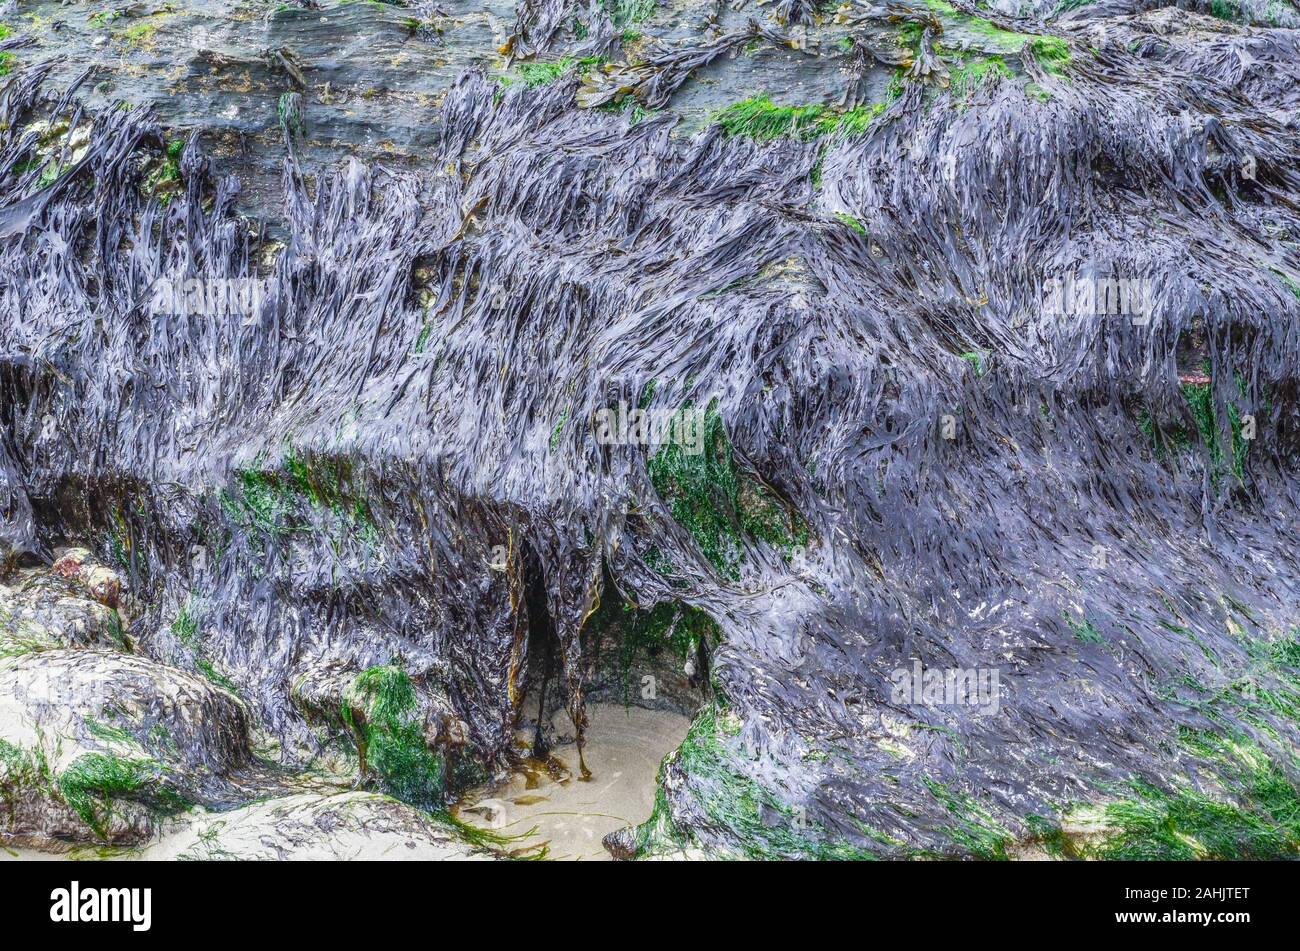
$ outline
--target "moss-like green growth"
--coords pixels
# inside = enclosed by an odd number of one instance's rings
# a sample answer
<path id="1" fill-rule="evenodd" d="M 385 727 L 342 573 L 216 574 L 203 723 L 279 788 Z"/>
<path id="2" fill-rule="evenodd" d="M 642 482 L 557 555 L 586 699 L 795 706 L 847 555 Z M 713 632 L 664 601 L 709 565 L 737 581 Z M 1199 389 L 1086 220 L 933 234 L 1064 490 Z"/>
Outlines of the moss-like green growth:
<path id="1" fill-rule="evenodd" d="M 7 76 L 17 61 L 17 55 L 11 52 L 5 51 L 0 53 L 0 77 Z M 0 23 L 0 40 L 3 40 L 12 35 L 12 29 L 6 24 Z"/>
<path id="2" fill-rule="evenodd" d="M 436 810 L 443 806 L 443 760 L 427 748 L 417 716 L 417 703 L 414 688 L 407 674 L 396 666 L 387 665 L 370 668 L 359 675 L 347 691 L 342 711 L 343 719 L 356 739 L 359 753 L 369 769 L 373 771 L 378 786 L 389 795 L 423 809 Z"/>
<path id="3" fill-rule="evenodd" d="M 171 631 L 184 646 L 192 648 L 197 647 L 198 623 L 191 605 L 188 600 L 178 613 L 171 626 Z"/>
<path id="4" fill-rule="evenodd" d="M 657 9 L 657 0 L 598 0 L 598 5 L 608 16 L 616 29 L 621 29 L 632 23 L 637 23 L 645 21 L 653 17 Z"/>
<path id="5" fill-rule="evenodd" d="M 579 76 L 591 68 L 604 62 L 602 57 L 587 57 L 579 58 L 567 56 L 555 61 L 523 63 L 516 68 L 520 79 L 526 87 L 533 88 L 553 83 L 572 73 Z M 508 76 L 504 76 L 499 78 L 503 84 L 508 85 L 514 80 Z"/>
<path id="6" fill-rule="evenodd" d="M 1209 12 L 1214 17 L 1231 22 L 1240 22 L 1242 18 L 1242 9 L 1238 0 L 1211 0 Z"/>
<path id="7" fill-rule="evenodd" d="M 961 359 L 969 365 L 977 377 L 982 376 L 984 371 L 982 354 L 977 351 L 971 351 L 960 354 Z"/>
<path id="8" fill-rule="evenodd" d="M 1074 620 L 1070 615 L 1065 614 L 1065 621 L 1077 640 L 1084 643 L 1095 644 L 1105 643 L 1105 638 L 1096 628 L 1089 618 L 1078 621 Z"/>
<path id="9" fill-rule="evenodd" d="M 34 786 L 40 788 L 52 788 L 54 779 L 46 754 L 39 747 L 31 751 L 24 750 L 7 741 L 0 739 L 0 791 L 6 795 L 21 786 Z"/>
<path id="10" fill-rule="evenodd" d="M 1287 287 L 1296 298 L 1300 300 L 1300 284 L 1285 274 L 1280 271 L 1274 270 L 1273 272 Z"/>
<path id="11" fill-rule="evenodd" d="M 846 213 L 837 212 L 835 216 L 839 221 L 856 231 L 863 236 L 867 236 L 867 230 L 861 221 L 854 217 Z"/>
<path id="12" fill-rule="evenodd" d="M 563 411 L 559 420 L 553 429 L 550 436 L 548 445 L 551 453 L 555 453 L 559 446 L 564 427 L 568 419 L 569 413 L 567 406 Z"/>
<path id="13" fill-rule="evenodd" d="M 968 100 L 984 83 L 1002 78 L 1010 78 L 1013 74 L 1000 56 L 982 56 L 971 58 L 956 56 L 950 69 L 949 80 L 949 88 L 955 97 L 962 100 Z"/>
<path id="14" fill-rule="evenodd" d="M 662 790 L 662 769 L 674 763 L 690 778 L 685 793 L 691 795 L 708 825 L 727 830 L 734 841 L 741 843 L 743 858 L 758 859 L 870 860 L 876 857 L 870 849 L 836 839 L 799 809 L 786 805 L 769 790 L 737 772 L 728 741 L 740 728 L 719 700 L 701 710 L 680 748 L 663 761 L 654 814 L 636 830 L 636 853 L 642 856 L 677 850 L 691 845 L 690 836 L 674 825 Z"/>
<path id="15" fill-rule="evenodd" d="M 1007 860 L 1007 847 L 1013 843 L 1013 836 L 969 795 L 953 790 L 939 782 L 928 778 L 923 778 L 923 782 L 933 797 L 944 806 L 953 822 L 944 829 L 949 838 L 966 852 L 978 858 L 988 860 Z"/>
<path id="16" fill-rule="evenodd" d="M 180 160 L 185 144 L 182 139 L 168 141 L 161 157 L 154 163 L 145 180 L 144 187 L 146 193 L 157 198 L 162 205 L 167 205 L 181 190 Z"/>
<path id="17" fill-rule="evenodd" d="M 203 657 L 198 657 L 195 661 L 196 667 L 204 677 L 215 685 L 237 695 L 238 689 L 236 684 L 216 670 L 211 661 Z"/>
<path id="18" fill-rule="evenodd" d="M 323 510 L 331 513 L 347 532 L 360 535 L 366 541 L 373 542 L 377 535 L 367 500 L 357 495 L 344 462 L 301 455 L 291 444 L 287 444 L 279 467 L 265 466 L 256 460 L 252 467 L 235 471 L 235 489 L 221 490 L 220 504 L 225 514 L 243 530 L 273 537 L 278 537 L 308 529 L 303 519 L 307 509 Z"/>
<path id="19" fill-rule="evenodd" d="M 104 838 L 106 824 L 111 819 L 114 800 L 128 800 L 142 803 L 155 811 L 170 813 L 183 810 L 188 804 L 178 793 L 162 784 L 165 772 L 160 762 L 144 759 L 128 759 L 111 754 L 87 753 L 78 757 L 57 779 L 58 791 L 67 804 L 96 835 Z"/>
<path id="20" fill-rule="evenodd" d="M 1164 427 L 1158 432 L 1149 412 L 1144 411 L 1139 417 L 1138 427 L 1148 439 L 1158 458 L 1179 454 L 1192 448 L 1198 438 L 1207 453 L 1212 482 L 1217 485 L 1227 471 L 1240 484 L 1244 484 L 1245 466 L 1251 442 L 1243 433 L 1243 419 L 1237 406 L 1230 401 L 1225 408 L 1231 435 L 1227 447 L 1222 439 L 1212 383 L 1190 383 L 1182 383 L 1182 392 L 1193 420 L 1194 431 L 1180 424 Z M 1244 386 L 1239 383 L 1238 390 L 1244 394 Z M 1267 402 L 1262 410 L 1267 412 Z"/>
<path id="21" fill-rule="evenodd" d="M 127 730 L 104 722 L 95 717 L 85 720 L 85 726 L 88 734 L 96 739 L 109 743 L 128 743 L 133 742 L 133 738 Z"/>
<path id="22" fill-rule="evenodd" d="M 688 605 L 661 603 L 648 610 L 642 610 L 633 604 L 611 596 L 603 599 L 595 613 L 588 619 L 584 628 L 584 651 L 590 650 L 595 664 L 602 664 L 602 652 L 607 644 L 616 647 L 625 703 L 630 703 L 636 685 L 634 672 L 648 668 L 656 662 L 671 657 L 681 663 L 695 656 L 698 646 L 702 643 L 710 654 L 722 641 L 721 628 L 708 613 Z"/>
<path id="23" fill-rule="evenodd" d="M 216 669 L 211 660 L 204 656 L 204 650 L 199 634 L 199 622 L 195 601 L 191 598 L 179 611 L 171 626 L 171 631 L 181 645 L 189 651 L 194 661 L 195 667 L 199 673 L 213 684 L 238 696 L 240 691 L 235 683 Z"/>
<path id="24" fill-rule="evenodd" d="M 950 81 L 956 95 L 963 96 L 992 75 L 1011 75 L 1001 57 L 1008 55 L 1030 55 L 1050 74 L 1061 75 L 1072 59 L 1068 43 L 1055 36 L 1017 32 L 1004 29 L 983 18 L 969 16 L 943 0 L 926 0 L 927 5 L 943 24 L 946 38 L 951 34 L 969 33 L 973 35 L 977 49 L 969 55 L 953 46 L 941 45 L 938 50 L 942 59 L 949 63 L 954 75 Z M 921 24 L 909 23 L 901 26 L 898 33 L 898 42 L 905 47 L 917 51 L 921 33 Z M 971 66 L 964 64 L 969 57 Z"/>
<path id="25" fill-rule="evenodd" d="M 766 94 L 726 106 L 713 117 L 728 137 L 743 137 L 761 143 L 787 138 L 805 142 L 832 135 L 852 137 L 865 133 L 872 122 L 888 108 L 887 102 L 840 111 L 822 105 L 776 106 Z"/>
<path id="26" fill-rule="evenodd" d="M 155 35 L 160 25 L 156 20 L 151 19 L 134 24 L 122 32 L 121 36 L 126 45 L 133 48 L 141 48 L 151 45 Z"/>
<path id="27" fill-rule="evenodd" d="M 1185 750 L 1216 765 L 1221 780 L 1236 802 L 1189 787 L 1166 791 L 1138 779 L 1132 783 L 1133 798 L 1105 806 L 1106 823 L 1116 830 L 1097 851 L 1102 858 L 1179 860 L 1202 859 L 1273 859 L 1300 855 L 1300 794 L 1284 772 L 1258 746 L 1243 737 L 1228 738 L 1214 733 L 1184 730 L 1179 741 Z"/>
<path id="28" fill-rule="evenodd" d="M 745 137 L 758 142 L 767 142 L 782 138 L 793 138 L 806 141 L 819 136 L 818 126 L 825 112 L 825 106 L 816 105 L 785 107 L 775 106 L 767 95 L 762 95 L 730 105 L 717 113 L 716 120 L 729 137 Z"/>
<path id="29" fill-rule="evenodd" d="M 1055 75 L 1061 75 L 1070 64 L 1072 57 L 1068 43 L 1059 38 L 1051 36 L 1042 36 L 1032 39 L 1028 44 L 1027 48 L 1038 62 L 1048 72 Z"/>
<path id="30" fill-rule="evenodd" d="M 425 320 L 417 336 L 413 350 L 414 355 L 419 355 L 423 353 L 426 347 L 432 331 L 432 324 Z"/>
<path id="31" fill-rule="evenodd" d="M 60 643 L 44 628 L 31 622 L 15 616 L 11 608 L 0 602 L 0 658 L 14 657 L 59 647 Z"/>
<path id="32" fill-rule="evenodd" d="M 725 578 L 738 579 L 741 556 L 741 532 L 784 549 L 807 544 L 808 532 L 805 523 L 766 488 L 737 469 L 721 415 L 712 404 L 703 416 L 703 451 L 693 454 L 677 443 L 664 444 L 650 460 L 649 472 L 654 488 L 670 509 L 674 519 L 692 535 L 704 555 Z"/>
<path id="33" fill-rule="evenodd" d="M 1239 411 L 1231 402 L 1226 406 L 1231 432 L 1231 447 L 1223 447 L 1213 397 L 1212 384 L 1185 383 L 1182 387 L 1183 393 L 1193 417 L 1201 443 L 1208 450 L 1213 479 L 1217 481 L 1226 463 L 1239 484 L 1244 480 L 1244 464 L 1250 441 L 1242 439 L 1242 426 Z"/>
<path id="34" fill-rule="evenodd" d="M 1177 742 L 1189 759 L 1187 771 L 1199 774 L 1197 780 L 1179 780 L 1173 788 L 1163 788 L 1143 778 L 1135 778 L 1122 789 L 1124 796 L 1107 804 L 1069 808 L 1064 824 L 1032 816 L 1029 828 L 1050 853 L 1063 857 L 1123 860 L 1236 860 L 1293 858 L 1300 853 L 1300 792 L 1274 760 L 1248 737 L 1183 728 Z M 1082 828 L 1084 835 L 1072 834 Z"/>

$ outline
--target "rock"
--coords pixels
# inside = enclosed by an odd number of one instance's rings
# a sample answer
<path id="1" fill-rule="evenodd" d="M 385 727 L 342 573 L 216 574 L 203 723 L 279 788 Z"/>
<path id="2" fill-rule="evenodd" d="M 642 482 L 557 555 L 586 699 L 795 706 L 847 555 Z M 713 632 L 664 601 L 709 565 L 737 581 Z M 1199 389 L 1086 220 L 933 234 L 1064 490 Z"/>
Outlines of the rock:
<path id="1" fill-rule="evenodd" d="M 138 843 L 152 836 L 160 817 L 183 808 L 189 801 L 216 801 L 228 790 L 231 774 L 250 765 L 251 749 L 247 711 L 236 697 L 193 675 L 137 657 L 104 650 L 45 648 L 0 658 L 0 797 L 0 838 L 27 843 Z"/>
<path id="2" fill-rule="evenodd" d="M 183 827 L 168 834 L 142 855 L 149 859 L 295 860 L 469 860 L 489 858 L 491 854 L 464 841 L 453 826 L 386 796 L 359 791 L 329 796 L 302 794 L 261 802 L 223 813 L 200 813 L 187 817 Z"/>
<path id="3" fill-rule="evenodd" d="M 78 567 L 71 575 L 39 569 L 20 571 L 9 579 L 9 584 L 0 585 L 0 654 L 26 650 L 34 646 L 103 647 L 127 650 L 129 644 L 119 612 L 99 600 L 87 597 L 88 591 L 79 580 L 81 573 Z"/>
<path id="4" fill-rule="evenodd" d="M 629 860 L 635 858 L 637 850 L 636 839 L 636 830 L 632 827 L 625 827 L 606 835 L 602 840 L 602 844 L 615 860 Z"/>
<path id="5" fill-rule="evenodd" d="M 312 663 L 305 667 L 292 683 L 290 698 L 294 707 L 308 723 L 335 727 L 343 727 L 342 712 L 345 692 L 359 673 L 355 666 L 346 661 L 334 659 Z"/>
<path id="6" fill-rule="evenodd" d="M 51 570 L 60 577 L 77 580 L 82 584 L 92 599 L 113 609 L 117 609 L 123 586 L 121 576 L 112 569 L 95 562 L 90 552 L 80 547 L 65 551 L 55 562 Z"/>

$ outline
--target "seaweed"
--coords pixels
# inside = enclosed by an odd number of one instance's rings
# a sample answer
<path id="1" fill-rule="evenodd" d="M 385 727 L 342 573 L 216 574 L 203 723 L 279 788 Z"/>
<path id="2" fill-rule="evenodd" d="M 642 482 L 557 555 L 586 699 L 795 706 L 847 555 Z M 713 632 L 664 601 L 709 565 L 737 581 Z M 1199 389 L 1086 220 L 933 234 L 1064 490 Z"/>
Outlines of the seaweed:
<path id="1" fill-rule="evenodd" d="M 349 688 L 342 711 L 343 720 L 356 737 L 363 764 L 363 779 L 366 770 L 373 770 L 375 782 L 382 791 L 419 808 L 437 812 L 442 806 L 444 794 L 444 765 L 442 757 L 428 750 L 417 714 L 416 694 L 409 676 L 398 667 L 385 665 L 370 668 L 358 675 Z"/>
<path id="2" fill-rule="evenodd" d="M 1297 144 L 1284 125 L 1298 81 L 1285 30 L 1209 31 L 1192 14 L 1165 8 L 1157 43 L 1147 16 L 1107 18 L 1113 41 L 1093 56 L 1063 29 L 943 7 L 845 12 L 850 45 L 810 45 L 765 26 L 662 30 L 642 20 L 645 43 L 624 57 L 609 12 L 549 1 L 519 5 L 525 36 L 503 52 L 507 70 L 574 59 L 557 81 L 501 89 L 486 72 L 443 69 L 415 94 L 390 71 L 398 101 L 332 127 L 327 145 L 264 134 L 269 114 L 217 121 L 236 97 L 214 86 L 200 116 L 187 96 L 168 104 L 168 123 L 196 133 L 180 151 L 148 103 L 99 109 L 44 87 L 56 73 L 35 62 L 11 73 L 0 101 L 0 423 L 0 537 L 8 550 L 36 556 L 67 540 L 110 553 L 129 583 L 141 651 L 172 650 L 171 612 L 188 605 L 174 642 L 194 639 L 215 674 L 235 679 L 295 763 L 315 752 L 289 693 L 303 666 L 322 658 L 387 659 L 409 672 L 416 708 L 378 726 L 353 720 L 367 749 L 367 781 L 433 804 L 437 765 L 416 739 L 419 711 L 447 710 L 494 763 L 507 756 L 520 703 L 522 550 L 545 565 L 538 602 L 557 636 L 557 679 L 578 722 L 591 674 L 582 627 L 607 580 L 648 605 L 692 605 L 717 625 L 711 676 L 745 738 L 704 730 L 665 774 L 659 815 L 702 851 L 812 853 L 842 837 L 900 854 L 997 853 L 998 832 L 1061 810 L 1045 790 L 1108 782 L 1115 798 L 1172 810 L 1126 785 L 1136 776 L 1175 801 L 1188 754 L 1169 741 L 1175 725 L 1198 716 L 1276 753 L 1297 744 L 1295 673 L 1259 646 L 1294 621 L 1295 509 L 1297 317 Z M 893 709 L 885 692 L 895 656 L 1001 665 L 993 632 L 1019 643 L 1015 685 L 994 717 Z M 635 403 L 655 378 L 647 408 L 709 407 L 707 451 L 598 442 L 590 422 L 618 383 Z M 245 313 L 156 312 L 148 303 L 158 281 L 265 281 L 264 304 Z M 1115 276 L 1149 285 L 1149 315 L 1049 311 L 1047 284 Z M 677 658 L 687 614 L 666 606 L 637 613 L 636 650 Z M 932 775 L 889 754 L 877 725 L 899 717 L 945 764 Z M 429 106 L 391 157 L 373 129 L 413 100 Z M 1193 335 L 1213 383 L 1179 381 L 1179 341 Z M 55 155 L 50 129 L 85 130 L 84 158 Z M 793 819 L 806 809 L 804 834 L 756 832 L 753 814 Z M 268 110 L 293 75 L 266 59 Z M 1232 795 L 1222 799 L 1281 830 L 1269 810 Z M 1243 73 L 1234 50 L 1270 64 Z"/>
<path id="3" fill-rule="evenodd" d="M 681 746 L 665 760 L 660 773 L 671 768 L 690 778 L 688 794 L 693 808 L 701 812 L 701 820 L 714 829 L 724 829 L 737 845 L 739 856 L 752 859 L 874 860 L 877 856 L 870 848 L 837 838 L 808 818 L 804 808 L 787 805 L 781 797 L 739 772 L 728 740 L 737 732 L 723 700 L 717 698 L 699 712 Z M 634 832 L 636 852 L 641 857 L 680 850 L 692 843 L 690 830 L 678 828 L 672 817 L 670 804 L 660 791 L 651 817 Z"/>
<path id="4" fill-rule="evenodd" d="M 138 802 L 159 813 L 166 814 L 182 811 L 190 805 L 179 793 L 164 784 L 166 772 L 162 764 L 152 760 L 127 758 L 105 753 L 84 753 L 58 775 L 57 788 L 64 801 L 98 837 L 107 838 L 114 802 L 118 800 Z"/>
<path id="5" fill-rule="evenodd" d="M 703 451 L 696 454 L 673 442 L 662 446 L 649 462 L 649 476 L 659 497 L 667 504 L 675 521 L 689 532 L 707 560 L 724 578 L 738 579 L 743 558 L 743 538 L 749 536 L 786 550 L 808 543 L 808 527 L 796 513 L 792 513 L 770 490 L 737 467 L 723 419 L 712 404 L 703 417 Z"/>

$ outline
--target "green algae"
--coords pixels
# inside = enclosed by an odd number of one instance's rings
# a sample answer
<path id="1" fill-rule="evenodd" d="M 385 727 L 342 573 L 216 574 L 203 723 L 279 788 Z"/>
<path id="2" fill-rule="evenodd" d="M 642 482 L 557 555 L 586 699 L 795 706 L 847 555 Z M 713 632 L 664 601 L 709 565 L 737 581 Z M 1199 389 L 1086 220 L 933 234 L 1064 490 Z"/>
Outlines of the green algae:
<path id="1" fill-rule="evenodd" d="M 168 814 L 184 810 L 189 804 L 183 797 L 163 784 L 166 771 L 161 763 L 148 759 L 133 759 L 105 753 L 87 753 L 80 756 L 57 777 L 57 788 L 64 801 L 97 836 L 105 839 L 107 823 L 111 820 L 115 800 L 138 801 L 153 811 Z"/>
<path id="2" fill-rule="evenodd" d="M 1077 622 L 1067 614 L 1065 618 L 1066 623 L 1078 641 L 1091 644 L 1100 644 L 1105 643 L 1105 638 L 1096 628 L 1090 619 L 1085 618 Z"/>
<path id="3" fill-rule="evenodd" d="M 235 470 L 233 487 L 220 491 L 219 502 L 224 513 L 244 531 L 272 537 L 280 537 L 307 529 L 303 516 L 311 510 L 331 513 L 347 533 L 359 535 L 364 541 L 373 541 L 376 533 L 368 502 L 353 486 L 351 469 L 345 463 L 322 456 L 305 456 L 289 442 L 278 467 L 264 465 L 259 458 L 251 467 Z"/>
<path id="4" fill-rule="evenodd" d="M 972 797 L 930 778 L 923 778 L 922 782 L 933 797 L 943 805 L 952 822 L 943 829 L 949 839 L 970 855 L 986 860 L 1008 860 L 1007 848 L 1014 842 L 1011 833 L 993 818 L 991 814 Z"/>
<path id="5" fill-rule="evenodd" d="M 694 455 L 675 443 L 664 444 L 650 460 L 649 473 L 654 488 L 669 509 L 675 521 L 691 534 L 702 553 L 724 578 L 738 579 L 744 535 L 787 550 L 808 543 L 807 525 L 769 490 L 737 467 L 722 418 L 712 404 L 703 417 L 703 451 Z"/>
<path id="6" fill-rule="evenodd" d="M 1035 815 L 1026 820 L 1031 836 L 1055 857 L 1136 861 L 1236 860 L 1293 858 L 1300 853 L 1300 791 L 1277 759 L 1244 735 L 1180 728 L 1177 745 L 1192 762 L 1168 786 L 1137 776 L 1115 791 L 1119 797 L 1103 803 L 1067 808 L 1061 822 Z M 1191 764 L 1196 763 L 1194 781 Z"/>
<path id="7" fill-rule="evenodd" d="M 601 57 L 579 57 L 567 56 L 554 61 L 521 63 L 516 68 L 517 80 L 527 87 L 532 88 L 549 85 L 571 75 L 580 76 L 590 69 L 606 61 Z M 516 77 L 507 76 L 497 77 L 503 85 L 509 85 L 516 81 Z"/>
<path id="8" fill-rule="evenodd" d="M 739 727 L 721 699 L 715 699 L 698 714 L 681 746 L 666 758 L 661 768 L 654 813 L 634 831 L 635 851 L 639 858 L 678 851 L 697 844 L 690 833 L 679 828 L 673 820 L 663 788 L 664 770 L 673 765 L 689 779 L 683 794 L 690 796 L 702 816 L 692 824 L 726 829 L 742 846 L 737 858 L 758 859 L 867 860 L 877 857 L 870 849 L 838 839 L 807 817 L 806 810 L 788 805 L 774 793 L 737 771 L 728 740 L 737 734 Z"/>
<path id="9" fill-rule="evenodd" d="M 731 104 L 715 113 L 714 120 L 729 138 L 746 138 L 761 144 L 786 138 L 807 142 L 830 136 L 855 137 L 865 134 L 871 124 L 885 112 L 897 92 L 892 92 L 886 101 L 841 111 L 824 105 L 778 106 L 765 94 Z"/>
<path id="10" fill-rule="evenodd" d="M 593 660 L 598 664 L 607 639 L 615 646 L 624 704 L 631 703 L 637 680 L 634 672 L 647 669 L 669 657 L 683 663 L 693 658 L 701 644 L 709 654 L 722 642 L 722 628 L 707 612 L 689 605 L 664 602 L 645 610 L 630 602 L 611 597 L 604 599 L 584 627 L 584 635 L 594 645 Z"/>
<path id="11" fill-rule="evenodd" d="M 441 810 L 444 796 L 444 766 L 442 758 L 428 750 L 417 714 L 417 702 L 414 687 L 408 675 L 395 665 L 371 667 L 359 675 L 347 690 L 341 716 L 358 741 L 358 751 L 382 791 L 404 802 L 429 811 Z"/>
<path id="12" fill-rule="evenodd" d="M 1225 474 L 1232 476 L 1239 486 L 1245 483 L 1245 464 L 1249 453 L 1251 440 L 1244 435 L 1244 418 L 1235 402 L 1227 402 L 1223 411 L 1228 422 L 1229 438 L 1224 441 L 1212 383 L 1184 382 L 1180 387 L 1193 423 L 1190 428 L 1180 423 L 1162 427 L 1158 430 L 1149 412 L 1143 410 L 1138 419 L 1138 427 L 1147 438 L 1158 459 L 1173 458 L 1198 444 L 1204 448 L 1213 484 L 1218 485 Z M 1238 381 L 1238 392 L 1244 394 L 1244 386 Z"/>
<path id="13" fill-rule="evenodd" d="M 17 61 L 17 55 L 8 51 L 0 52 L 0 78 L 8 75 Z M 12 35 L 12 29 L 6 24 L 0 23 L 0 40 L 6 39 Z"/>
<path id="14" fill-rule="evenodd" d="M 972 58 L 961 56 L 955 58 L 949 74 L 949 88 L 956 98 L 964 100 L 969 99 L 984 83 L 1003 78 L 1011 78 L 1013 74 L 1000 56 L 984 56 Z"/>

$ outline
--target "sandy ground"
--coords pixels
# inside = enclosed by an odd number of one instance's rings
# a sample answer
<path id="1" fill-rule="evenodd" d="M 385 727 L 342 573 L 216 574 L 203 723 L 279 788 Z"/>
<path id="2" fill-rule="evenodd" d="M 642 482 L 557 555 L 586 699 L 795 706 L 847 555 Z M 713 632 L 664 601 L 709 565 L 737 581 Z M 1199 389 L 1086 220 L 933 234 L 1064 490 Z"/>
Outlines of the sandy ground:
<path id="1" fill-rule="evenodd" d="M 582 860 L 611 860 L 600 840 L 609 832 L 645 821 L 653 811 L 657 772 L 662 759 L 685 739 L 691 720 L 679 714 L 611 704 L 588 705 L 589 722 L 583 758 L 590 775 L 581 777 L 576 744 L 557 745 L 548 761 L 528 760 L 505 785 L 474 791 L 462 801 L 458 816 L 468 823 L 503 834 L 521 837 L 508 846 L 512 850 L 536 852 L 544 844 L 547 859 Z M 573 733 L 567 717 L 560 715 L 561 723 Z"/>
<path id="2" fill-rule="evenodd" d="M 155 841 L 136 849 L 78 848 L 58 854 L 0 845 L 0 860 L 291 860 L 453 860 L 491 857 L 468 849 L 454 831 L 423 816 L 419 811 L 383 796 L 357 791 L 327 796 L 300 794 L 256 803 L 221 814 L 197 810 L 175 819 Z"/>
<path id="3" fill-rule="evenodd" d="M 662 759 L 683 742 L 691 721 L 680 714 L 609 704 L 588 705 L 589 726 L 583 759 L 589 774 L 582 776 L 575 743 L 557 745 L 548 761 L 526 760 L 504 785 L 472 791 L 460 804 L 458 816 L 470 824 L 515 838 L 506 849 L 521 855 L 537 854 L 545 847 L 547 859 L 610 860 L 600 840 L 609 832 L 647 820 L 653 809 L 657 771 Z M 464 858 L 466 850 L 450 831 L 421 820 L 415 811 L 383 797 L 362 793 L 346 793 L 333 796 L 300 795 L 254 804 L 223 814 L 191 813 L 171 823 L 154 842 L 134 850 L 81 848 L 59 854 L 0 845 L 0 860 L 175 859 L 431 859 Z M 561 733 L 574 733 L 566 716 L 560 713 Z"/>

